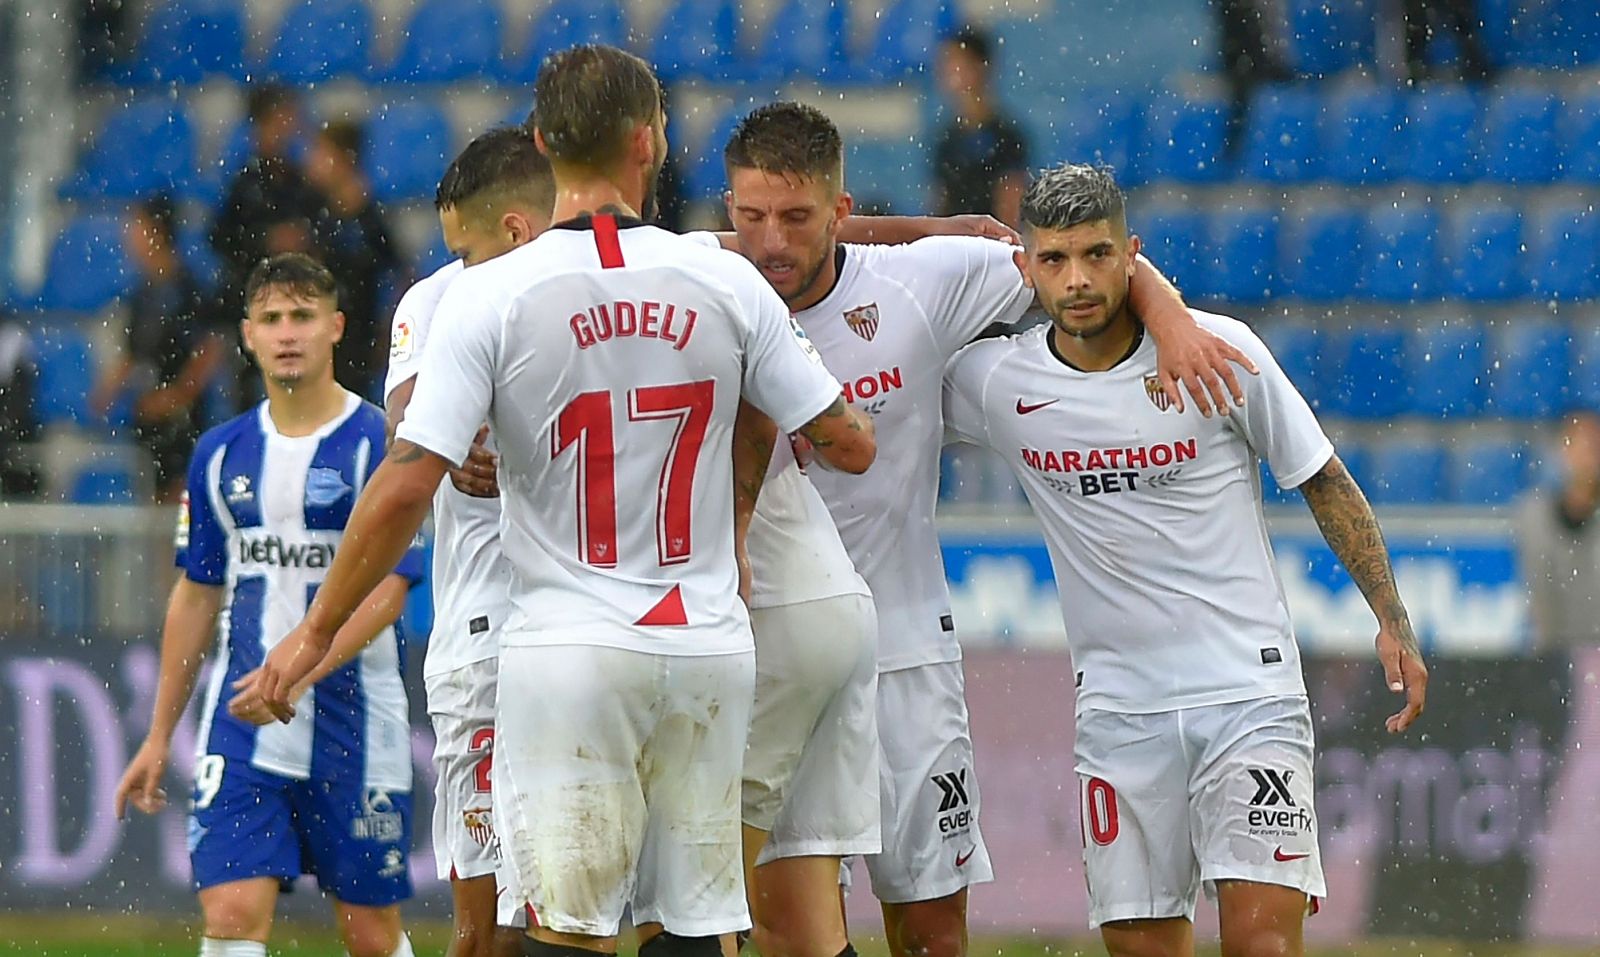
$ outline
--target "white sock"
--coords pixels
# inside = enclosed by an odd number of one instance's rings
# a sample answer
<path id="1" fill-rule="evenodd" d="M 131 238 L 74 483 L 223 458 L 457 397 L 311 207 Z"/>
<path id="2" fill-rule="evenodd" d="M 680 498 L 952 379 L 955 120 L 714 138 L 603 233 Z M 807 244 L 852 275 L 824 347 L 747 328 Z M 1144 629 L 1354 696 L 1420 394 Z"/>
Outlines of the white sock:
<path id="1" fill-rule="evenodd" d="M 403 930 L 399 942 L 391 957 L 414 957 L 414 953 L 408 936 Z"/>
<path id="2" fill-rule="evenodd" d="M 223 939 L 203 937 L 201 942 L 200 957 L 266 957 L 267 952 L 265 943 L 246 940 Z"/>

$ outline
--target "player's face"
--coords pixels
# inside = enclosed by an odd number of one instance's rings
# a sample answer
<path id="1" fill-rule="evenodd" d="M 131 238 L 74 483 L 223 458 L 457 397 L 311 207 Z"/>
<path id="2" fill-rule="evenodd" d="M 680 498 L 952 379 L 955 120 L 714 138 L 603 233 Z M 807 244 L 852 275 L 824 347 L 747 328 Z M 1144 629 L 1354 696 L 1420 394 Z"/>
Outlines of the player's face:
<path id="1" fill-rule="evenodd" d="M 314 382 L 332 374 L 334 346 L 343 336 L 344 318 L 332 299 L 303 295 L 285 287 L 269 286 L 260 291 L 248 307 L 242 330 L 246 346 L 258 363 L 265 378 L 285 388 Z"/>
<path id="2" fill-rule="evenodd" d="M 733 168 L 730 177 L 730 189 L 726 197 L 728 213 L 742 250 L 791 308 L 802 308 L 813 303 L 822 275 L 835 253 L 837 225 L 848 215 L 853 203 L 849 194 L 836 189 L 825 179 L 765 172 L 757 169 Z"/>
<path id="3" fill-rule="evenodd" d="M 1086 339 L 1101 335 L 1123 316 L 1140 241 L 1109 220 L 1098 220 L 1063 229 L 1030 229 L 1024 251 L 1024 266 L 1028 284 L 1037 291 L 1040 303 L 1058 329 L 1069 335 Z"/>
<path id="4" fill-rule="evenodd" d="M 485 212 L 475 211 L 464 214 L 458 207 L 447 207 L 439 212 L 442 234 L 447 247 L 453 255 L 469 267 L 500 256 L 534 239 L 549 226 L 549 216 L 514 208 Z"/>

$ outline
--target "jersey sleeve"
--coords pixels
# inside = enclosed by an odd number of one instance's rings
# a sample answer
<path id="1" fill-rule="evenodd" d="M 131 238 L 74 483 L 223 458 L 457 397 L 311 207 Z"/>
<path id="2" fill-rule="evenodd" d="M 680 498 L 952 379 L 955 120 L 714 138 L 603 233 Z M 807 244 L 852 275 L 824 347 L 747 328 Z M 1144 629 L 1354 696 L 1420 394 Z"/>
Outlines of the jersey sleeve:
<path id="1" fill-rule="evenodd" d="M 500 318 L 497 308 L 473 289 L 469 278 L 451 284 L 433 314 L 437 324 L 418 370 L 416 388 L 396 436 L 435 453 L 456 465 L 464 461 L 479 427 L 487 418 L 493 393 L 494 371 L 499 346 Z"/>
<path id="2" fill-rule="evenodd" d="M 1033 291 L 1026 286 L 1014 257 L 1017 248 L 998 241 L 974 237 L 937 236 L 924 238 L 903 248 L 917 261 L 908 265 L 906 274 L 925 289 L 924 308 L 934 336 L 945 356 L 952 356 L 994 323 L 1015 323 L 1033 302 Z"/>
<path id="3" fill-rule="evenodd" d="M 391 323 L 389 361 L 383 391 L 385 402 L 398 386 L 417 375 L 420 368 L 430 320 L 438 300 L 420 283 L 411 287 L 402 297 L 397 306 Z"/>
<path id="4" fill-rule="evenodd" d="M 782 432 L 796 432 L 840 398 L 843 387 L 824 366 L 820 356 L 778 296 L 750 267 L 750 281 L 740 299 L 745 308 L 748 328 L 742 395 L 777 423 Z"/>
<path id="5" fill-rule="evenodd" d="M 1260 338 L 1244 324 L 1235 320 L 1201 316 L 1201 323 L 1226 339 L 1247 355 L 1258 367 L 1259 375 L 1239 374 L 1245 393 L 1245 405 L 1230 412 L 1230 417 L 1257 454 L 1267 461 L 1278 484 L 1285 489 L 1296 488 L 1319 471 L 1333 455 L 1334 448 L 1307 402 L 1294 386 Z"/>
<path id="6" fill-rule="evenodd" d="M 985 359 L 988 350 L 979 349 L 982 344 L 976 343 L 963 349 L 955 355 L 947 367 L 943 384 L 943 402 L 944 440 L 946 444 L 965 443 L 992 448 L 987 419 L 984 410 L 984 392 L 991 366 Z"/>
<path id="7" fill-rule="evenodd" d="M 214 510 L 209 488 L 209 463 L 219 448 L 202 440 L 190 462 L 175 533 L 176 565 L 190 580 L 207 585 L 221 585 L 225 583 L 227 567 L 227 549 L 226 536 Z"/>

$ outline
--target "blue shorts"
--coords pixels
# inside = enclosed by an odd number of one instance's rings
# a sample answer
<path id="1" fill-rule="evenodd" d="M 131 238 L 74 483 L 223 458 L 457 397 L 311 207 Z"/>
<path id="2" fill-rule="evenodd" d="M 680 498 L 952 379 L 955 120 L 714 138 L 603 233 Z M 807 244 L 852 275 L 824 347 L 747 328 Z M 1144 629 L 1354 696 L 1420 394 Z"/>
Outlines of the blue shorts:
<path id="1" fill-rule="evenodd" d="M 297 780 L 257 769 L 244 762 L 207 754 L 197 763 L 196 784 L 187 833 L 195 890 L 229 882 L 266 876 L 290 882 L 303 873 L 316 875 L 320 887 L 343 903 L 385 907 L 412 896 L 408 857 L 411 840 L 412 794 L 363 787 L 360 781 Z"/>

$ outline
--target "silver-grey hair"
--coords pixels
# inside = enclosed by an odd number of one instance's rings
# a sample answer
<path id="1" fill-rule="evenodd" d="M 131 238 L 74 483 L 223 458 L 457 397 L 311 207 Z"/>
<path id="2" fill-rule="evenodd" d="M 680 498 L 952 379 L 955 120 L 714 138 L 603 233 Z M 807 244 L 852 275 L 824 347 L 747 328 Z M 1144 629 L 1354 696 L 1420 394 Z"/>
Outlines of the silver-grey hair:
<path id="1" fill-rule="evenodd" d="M 1126 229 L 1125 196 L 1115 181 L 1113 169 L 1109 166 L 1063 163 L 1057 166 L 1039 171 L 1028 186 L 1021 203 L 1021 217 L 1026 226 L 1037 229 L 1064 230 L 1084 223 L 1107 220 Z"/>

